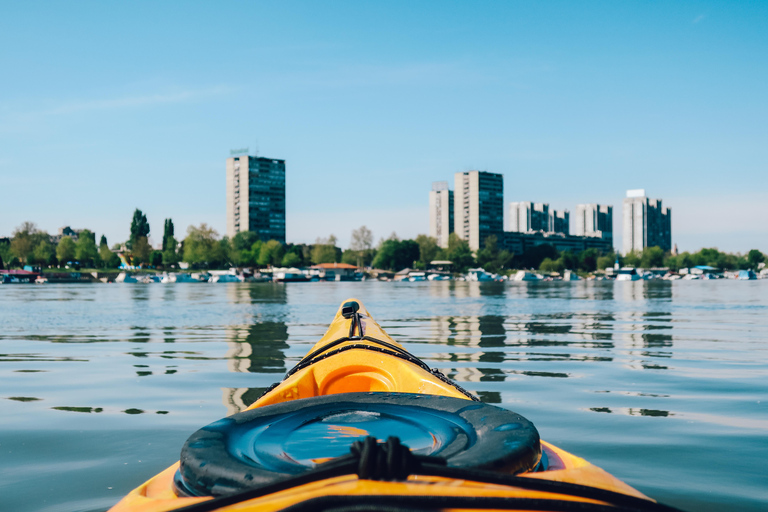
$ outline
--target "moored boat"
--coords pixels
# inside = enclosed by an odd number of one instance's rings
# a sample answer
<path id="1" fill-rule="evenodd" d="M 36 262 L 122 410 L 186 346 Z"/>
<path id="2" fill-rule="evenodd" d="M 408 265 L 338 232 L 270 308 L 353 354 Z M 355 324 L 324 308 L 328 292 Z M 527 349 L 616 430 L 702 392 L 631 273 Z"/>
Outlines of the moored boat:
<path id="1" fill-rule="evenodd" d="M 438 371 L 433 370 L 387 335 L 357 300 L 343 302 L 327 332 L 301 361 L 245 411 L 212 423 L 192 435 L 182 448 L 180 461 L 136 488 L 113 508 L 112 512 L 211 511 L 343 510 L 347 511 L 464 510 L 570 510 L 591 511 L 628 510 L 674 510 L 657 503 L 601 469 L 541 439 L 533 423 L 517 413 L 482 402 Z"/>

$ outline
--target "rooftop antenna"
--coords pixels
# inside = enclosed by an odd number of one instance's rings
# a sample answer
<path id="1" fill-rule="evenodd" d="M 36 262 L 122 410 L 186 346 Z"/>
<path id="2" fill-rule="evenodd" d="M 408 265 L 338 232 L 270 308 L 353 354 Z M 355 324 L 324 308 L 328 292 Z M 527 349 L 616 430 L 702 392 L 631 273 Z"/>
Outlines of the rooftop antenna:
<path id="1" fill-rule="evenodd" d="M 259 155 L 259 148 L 258 139 L 255 140 L 254 149 L 254 156 L 258 157 Z"/>

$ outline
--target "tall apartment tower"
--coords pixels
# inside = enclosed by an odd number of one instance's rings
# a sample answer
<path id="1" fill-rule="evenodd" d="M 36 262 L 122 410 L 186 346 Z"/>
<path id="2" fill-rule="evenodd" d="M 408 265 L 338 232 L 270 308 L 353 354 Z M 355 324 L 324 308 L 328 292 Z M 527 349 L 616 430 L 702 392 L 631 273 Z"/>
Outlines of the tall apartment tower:
<path id="1" fill-rule="evenodd" d="M 444 181 L 433 182 L 431 191 L 429 196 L 430 220 L 430 236 L 436 239 L 439 247 L 447 248 L 450 233 L 454 232 L 454 192 L 448 189 L 448 182 Z"/>
<path id="2" fill-rule="evenodd" d="M 627 196 L 623 202 L 623 252 L 640 251 L 646 247 L 658 246 L 665 251 L 671 250 L 671 209 L 663 207 L 661 199 L 649 199 L 645 194 L 645 190 L 639 189 L 637 190 L 627 190 Z"/>
<path id="3" fill-rule="evenodd" d="M 549 232 L 558 233 L 568 235 L 570 232 L 570 214 L 568 210 L 551 210 L 549 218 L 550 219 Z"/>
<path id="4" fill-rule="evenodd" d="M 466 240 L 473 251 L 482 248 L 488 236 L 495 235 L 500 239 L 503 235 L 503 175 L 481 171 L 469 171 L 455 174 L 454 199 L 454 230 L 460 238 Z"/>
<path id="5" fill-rule="evenodd" d="M 580 204 L 576 206 L 575 224 L 576 236 L 598 237 L 607 240 L 613 240 L 613 234 L 612 206 L 608 205 L 590 204 Z"/>
<path id="6" fill-rule="evenodd" d="M 515 232 L 527 232 L 532 231 L 532 220 L 533 202 L 511 202 L 509 205 L 509 217 L 510 231 Z"/>
<path id="7" fill-rule="evenodd" d="M 285 161 L 276 159 L 244 155 L 226 159 L 226 194 L 227 236 L 234 237 L 238 232 L 249 231 L 256 233 L 261 240 L 275 240 L 285 244 L 286 236 L 286 200 L 285 177 Z"/>

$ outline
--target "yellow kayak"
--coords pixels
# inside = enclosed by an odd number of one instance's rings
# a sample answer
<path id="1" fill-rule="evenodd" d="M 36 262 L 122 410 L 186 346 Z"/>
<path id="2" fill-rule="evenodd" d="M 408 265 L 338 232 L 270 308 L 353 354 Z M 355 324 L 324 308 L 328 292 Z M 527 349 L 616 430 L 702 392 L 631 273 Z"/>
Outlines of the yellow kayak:
<path id="1" fill-rule="evenodd" d="M 408 352 L 386 334 L 360 302 L 352 298 L 341 305 L 327 332 L 296 366 L 245 411 L 217 421 L 193 434 L 182 447 L 181 460 L 135 489 L 112 508 L 111 512 L 212 511 L 327 511 L 474 510 L 580 510 L 677 510 L 657 503 L 591 463 L 541 440 L 534 425 L 521 415 L 483 402 Z"/>

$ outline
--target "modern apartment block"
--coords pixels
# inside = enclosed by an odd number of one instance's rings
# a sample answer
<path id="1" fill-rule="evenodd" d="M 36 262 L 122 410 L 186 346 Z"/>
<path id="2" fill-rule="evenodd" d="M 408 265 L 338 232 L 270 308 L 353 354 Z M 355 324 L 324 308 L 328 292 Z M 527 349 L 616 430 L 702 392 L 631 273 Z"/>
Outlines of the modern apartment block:
<path id="1" fill-rule="evenodd" d="M 569 235 L 570 231 L 570 215 L 568 210 L 552 210 L 549 217 L 550 221 L 549 232 Z"/>
<path id="2" fill-rule="evenodd" d="M 566 210 L 562 211 L 550 210 L 549 204 L 545 203 L 521 202 L 511 202 L 509 206 L 510 231 L 523 233 L 540 232 L 549 232 L 569 234 L 569 212 Z"/>
<path id="3" fill-rule="evenodd" d="M 575 223 L 575 235 L 580 236 L 598 237 L 613 240 L 613 229 L 612 206 L 608 205 L 590 204 L 580 204 L 576 206 Z"/>
<path id="4" fill-rule="evenodd" d="M 448 189 L 448 182 L 444 181 L 433 182 L 429 198 L 430 226 L 430 236 L 436 239 L 439 246 L 443 248 L 447 248 L 450 233 L 454 232 L 454 192 Z"/>
<path id="5" fill-rule="evenodd" d="M 663 207 L 661 199 L 650 199 L 646 197 L 645 190 L 639 189 L 637 190 L 627 190 L 627 196 L 623 202 L 623 252 L 640 251 L 646 247 L 657 246 L 666 251 L 671 250 L 671 209 Z"/>
<path id="6" fill-rule="evenodd" d="M 238 232 L 249 231 L 256 233 L 261 240 L 276 240 L 282 243 L 286 242 L 286 208 L 285 161 L 276 159 L 244 155 L 228 158 L 226 162 L 226 194 L 227 236 L 234 237 Z"/>
<path id="7" fill-rule="evenodd" d="M 454 200 L 454 230 L 460 238 L 466 240 L 473 251 L 482 248 L 488 236 L 495 235 L 500 239 L 503 235 L 503 175 L 477 170 L 455 173 Z"/>

